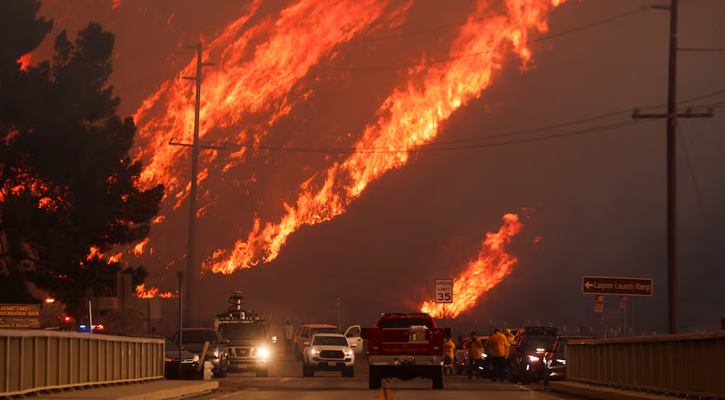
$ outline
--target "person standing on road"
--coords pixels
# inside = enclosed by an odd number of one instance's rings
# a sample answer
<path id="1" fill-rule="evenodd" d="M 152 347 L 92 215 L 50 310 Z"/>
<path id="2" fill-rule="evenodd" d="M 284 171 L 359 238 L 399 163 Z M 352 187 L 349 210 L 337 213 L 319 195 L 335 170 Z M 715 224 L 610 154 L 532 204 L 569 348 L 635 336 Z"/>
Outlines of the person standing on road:
<path id="1" fill-rule="evenodd" d="M 499 378 L 502 383 L 504 381 L 505 363 L 504 365 L 510 344 L 505 335 L 501 333 L 498 329 L 495 329 L 493 334 L 489 337 L 484 346 L 484 350 L 490 359 L 494 369 L 494 374 L 492 380 L 493 381 Z"/>
<path id="2" fill-rule="evenodd" d="M 292 325 L 291 325 L 289 321 L 287 321 L 285 327 L 285 340 L 286 356 L 289 357 L 293 355 L 293 349 L 294 329 Z"/>
<path id="3" fill-rule="evenodd" d="M 446 337 L 444 343 L 444 367 L 445 375 L 453 375 L 453 362 L 455 354 L 454 355 L 456 346 L 453 342 L 450 337 Z"/>
<path id="4" fill-rule="evenodd" d="M 480 339 L 478 339 L 476 333 L 472 332 L 470 337 L 466 339 L 463 345 L 464 348 L 468 349 L 468 378 L 471 380 L 475 369 L 476 377 L 482 378 L 481 372 L 479 367 L 481 362 L 482 351 L 484 347 Z"/>

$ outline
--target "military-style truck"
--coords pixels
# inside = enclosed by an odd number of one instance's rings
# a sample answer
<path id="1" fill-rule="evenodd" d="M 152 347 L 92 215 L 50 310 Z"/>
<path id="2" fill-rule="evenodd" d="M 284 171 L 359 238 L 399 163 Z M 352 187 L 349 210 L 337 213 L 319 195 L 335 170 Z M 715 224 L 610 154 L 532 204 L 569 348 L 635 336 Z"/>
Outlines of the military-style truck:
<path id="1" fill-rule="evenodd" d="M 229 369 L 251 372 L 255 373 L 257 377 L 267 377 L 271 360 L 272 340 L 269 338 L 264 320 L 257 314 L 252 311 L 247 311 L 242 308 L 243 297 L 241 292 L 235 292 L 230 298 L 231 305 L 225 312 L 218 314 L 215 320 L 215 326 L 223 338 L 229 340 L 227 346 Z"/>
<path id="2" fill-rule="evenodd" d="M 380 389 L 383 378 L 398 378 L 406 381 L 417 377 L 432 379 L 432 389 L 443 389 L 444 360 L 443 349 L 444 338 L 451 335 L 449 328 L 438 328 L 433 318 L 428 313 L 383 313 L 376 326 L 371 328 L 363 328 L 363 337 L 368 339 L 369 385 L 369 389 Z"/>

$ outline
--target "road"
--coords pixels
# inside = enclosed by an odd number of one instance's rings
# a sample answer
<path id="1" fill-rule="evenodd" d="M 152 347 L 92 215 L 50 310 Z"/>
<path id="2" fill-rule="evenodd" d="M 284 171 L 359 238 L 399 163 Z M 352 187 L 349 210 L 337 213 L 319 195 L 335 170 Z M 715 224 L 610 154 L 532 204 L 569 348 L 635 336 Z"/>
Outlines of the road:
<path id="1" fill-rule="evenodd" d="M 430 380 L 417 379 L 406 382 L 398 380 L 384 381 L 383 390 L 368 390 L 367 359 L 359 356 L 356 363 L 354 378 L 342 378 L 339 372 L 317 372 L 313 378 L 303 378 L 301 362 L 285 359 L 277 360 L 271 369 L 269 378 L 256 378 L 250 373 L 229 373 L 227 377 L 219 380 L 220 388 L 215 392 L 190 398 L 194 400 L 288 400 L 423 400 L 444 399 L 467 400 L 486 398 L 499 400 L 545 400 L 570 399 L 547 391 L 540 385 L 530 385 L 524 386 L 478 379 L 468 380 L 466 376 L 446 376 L 444 391 L 432 391 Z"/>

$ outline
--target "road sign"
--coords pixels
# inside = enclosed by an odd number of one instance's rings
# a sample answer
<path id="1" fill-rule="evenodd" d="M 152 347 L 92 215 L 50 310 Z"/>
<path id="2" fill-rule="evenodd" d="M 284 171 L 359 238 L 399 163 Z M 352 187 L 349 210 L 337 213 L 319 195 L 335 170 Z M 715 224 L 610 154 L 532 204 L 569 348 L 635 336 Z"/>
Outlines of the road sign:
<path id="1" fill-rule="evenodd" d="M 633 296 L 652 296 L 652 279 L 646 278 L 633 278 L 611 277 L 584 276 L 582 280 L 582 293 L 587 294 L 622 295 Z"/>
<path id="2" fill-rule="evenodd" d="M 602 295 L 596 295 L 595 298 L 595 313 L 603 313 L 604 300 L 604 296 Z"/>
<path id="3" fill-rule="evenodd" d="M 619 301 L 619 309 L 621 310 L 625 310 L 627 305 L 627 297 L 625 296 L 620 296 Z"/>
<path id="4" fill-rule="evenodd" d="M 0 329 L 24 329 L 39 328 L 40 308 L 40 304 L 0 304 Z"/>
<path id="5" fill-rule="evenodd" d="M 435 282 L 436 289 L 435 300 L 436 303 L 453 303 L 453 279 L 437 279 Z"/>

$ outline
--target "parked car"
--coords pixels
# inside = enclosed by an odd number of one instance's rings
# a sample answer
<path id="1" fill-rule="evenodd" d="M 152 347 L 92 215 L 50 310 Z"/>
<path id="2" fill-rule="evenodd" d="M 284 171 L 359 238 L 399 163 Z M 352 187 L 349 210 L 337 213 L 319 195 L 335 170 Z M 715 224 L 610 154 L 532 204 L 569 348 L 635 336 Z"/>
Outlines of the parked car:
<path id="1" fill-rule="evenodd" d="M 563 336 L 558 336 L 551 350 L 545 354 L 544 363 L 546 370 L 545 381 L 554 380 L 563 380 L 566 376 L 566 345 L 569 343 L 585 340 L 591 340 L 595 337 L 585 336 Z"/>
<path id="2" fill-rule="evenodd" d="M 347 339 L 344 335 L 335 333 L 318 333 L 313 336 L 308 344 L 303 351 L 303 377 L 310 377 L 314 376 L 315 371 L 341 371 L 343 377 L 354 377 L 354 369 L 355 355 Z"/>
<path id="3" fill-rule="evenodd" d="M 215 377 L 223 378 L 227 375 L 228 357 L 226 345 L 229 341 L 222 338 L 218 330 L 211 328 L 186 328 L 182 330 L 182 346 L 191 352 L 200 356 L 206 342 L 210 342 L 204 361 L 210 361 L 213 367 L 212 371 Z M 179 333 L 177 332 L 174 338 L 175 343 L 179 343 Z"/>
<path id="4" fill-rule="evenodd" d="M 296 330 L 294 338 L 294 349 L 298 360 L 302 360 L 305 343 L 309 343 L 311 339 L 315 334 L 322 333 L 331 333 L 340 334 L 336 326 L 327 324 L 303 324 Z"/>
<path id="5" fill-rule="evenodd" d="M 179 349 L 178 345 L 170 339 L 160 335 L 152 334 L 136 334 L 129 336 L 134 337 L 158 339 L 164 339 L 164 345 L 165 371 L 164 375 L 165 379 L 197 379 L 200 374 L 197 370 L 200 357 L 184 349 Z M 181 363 L 181 371 L 178 365 Z"/>
<path id="6" fill-rule="evenodd" d="M 519 382 L 526 384 L 534 382 L 538 382 L 545 379 L 546 375 L 546 369 L 544 363 L 544 357 L 546 352 L 551 350 L 558 335 L 556 328 L 550 327 L 526 327 L 519 331 L 511 347 L 511 353 L 509 358 L 511 363 L 508 373 L 510 382 Z"/>

